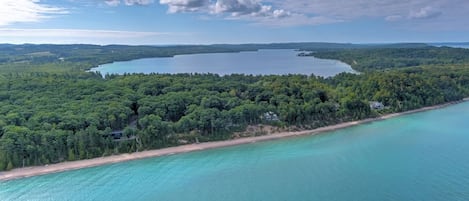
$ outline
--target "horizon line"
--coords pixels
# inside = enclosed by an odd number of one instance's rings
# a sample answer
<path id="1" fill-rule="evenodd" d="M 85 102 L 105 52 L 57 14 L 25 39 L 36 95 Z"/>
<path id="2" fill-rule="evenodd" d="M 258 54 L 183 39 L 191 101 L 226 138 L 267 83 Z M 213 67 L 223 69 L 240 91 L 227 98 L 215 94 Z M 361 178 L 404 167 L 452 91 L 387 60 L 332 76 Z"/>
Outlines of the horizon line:
<path id="1" fill-rule="evenodd" d="M 199 46 L 222 45 L 263 45 L 284 44 L 297 44 L 314 43 L 321 44 L 319 43 L 328 44 L 334 44 L 357 45 L 378 45 L 401 44 L 459 44 L 469 44 L 469 41 L 459 41 L 461 42 L 450 41 L 444 42 L 446 41 L 414 41 L 392 42 L 334 42 L 328 41 L 324 42 L 314 41 L 307 41 L 301 42 L 295 41 L 297 42 L 257 42 L 235 43 L 183 43 L 153 44 L 127 44 L 121 43 L 123 44 L 115 43 L 102 44 L 92 43 L 10 43 L 6 42 L 4 43 L 0 43 L 0 45 L 85 45 L 108 46 L 164 46 L 168 47 L 169 46 Z"/>

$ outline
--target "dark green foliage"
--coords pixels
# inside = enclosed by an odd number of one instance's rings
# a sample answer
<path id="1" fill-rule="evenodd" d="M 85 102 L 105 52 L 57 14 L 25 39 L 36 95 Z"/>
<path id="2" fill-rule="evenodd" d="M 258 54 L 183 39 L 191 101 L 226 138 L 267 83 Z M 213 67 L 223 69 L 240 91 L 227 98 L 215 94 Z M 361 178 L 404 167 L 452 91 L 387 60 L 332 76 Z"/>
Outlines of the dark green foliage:
<path id="1" fill-rule="evenodd" d="M 356 70 L 361 72 L 396 68 L 400 68 L 427 65 L 437 65 L 456 64 L 469 63 L 469 49 L 442 47 L 435 47 L 427 46 L 429 47 L 409 48 L 368 48 L 328 51 L 320 51 L 310 54 L 319 58 L 332 59 L 340 60 L 349 64 Z"/>
<path id="2" fill-rule="evenodd" d="M 331 78 L 300 75 L 271 76 L 195 74 L 162 75 L 158 74 L 108 75 L 104 78 L 99 74 L 82 71 L 102 62 L 154 56 L 168 56 L 184 53 L 228 51 L 256 49 L 263 45 L 248 45 L 234 46 L 230 45 L 167 47 L 96 46 L 90 45 L 66 46 L 41 46 L 27 45 L 14 52 L 9 45 L 0 46 L 0 60 L 5 60 L 0 66 L 0 164 L 0 171 L 18 167 L 70 161 L 171 146 L 180 144 L 232 138 L 233 132 L 242 131 L 249 125 L 268 124 L 279 126 L 294 126 L 298 128 L 313 128 L 376 116 L 382 113 L 404 111 L 451 101 L 456 101 L 469 96 L 469 68 L 464 64 L 467 59 L 466 53 L 459 49 L 416 47 L 422 44 L 393 45 L 382 49 L 372 50 L 365 46 L 360 50 L 344 50 L 338 53 L 330 52 L 324 55 L 344 56 L 344 62 L 361 54 L 364 62 L 371 59 L 364 54 L 376 51 L 376 56 L 391 58 L 387 62 L 394 65 L 404 57 L 413 65 L 430 64 L 445 64 L 439 65 L 392 69 L 383 72 L 371 71 L 360 74 L 343 73 Z M 292 44 L 271 44 L 264 47 L 310 47 L 327 51 L 327 44 L 313 43 Z M 381 101 L 387 108 L 381 111 L 370 110 L 369 101 Z M 346 49 L 354 45 L 334 44 L 332 49 Z M 266 114 L 274 114 L 279 118 L 275 121 L 265 117 Z M 123 140 L 114 138 L 112 132 L 121 133 Z M 380 68 L 371 60 L 370 69 Z M 59 57 L 65 57 L 65 62 L 55 62 Z M 402 49 L 408 45 L 411 49 Z"/>
<path id="3" fill-rule="evenodd" d="M 0 168 L 5 169 L 16 167 L 54 163 L 66 160 L 79 160 L 122 152 L 159 148 L 176 145 L 183 139 L 194 142 L 196 137 L 202 141 L 229 138 L 232 132 L 242 130 L 248 125 L 263 123 L 311 128 L 375 116 L 377 111 L 371 111 L 367 101 L 380 101 L 390 108 L 386 112 L 403 111 L 461 99 L 469 94 L 469 70 L 464 67 L 455 67 L 449 71 L 446 67 L 420 67 L 382 73 L 374 72 L 358 75 L 344 73 L 327 79 L 301 75 L 275 76 L 247 76 L 241 75 L 221 76 L 209 74 L 199 75 L 184 74 L 174 75 L 139 75 L 111 76 L 106 79 L 97 74 L 89 73 L 34 73 L 8 74 L 0 76 L 0 135 Z M 114 130 L 122 130 L 126 139 L 136 135 L 140 141 L 115 141 L 108 134 Z M 267 111 L 278 114 L 280 122 L 265 122 L 262 117 Z M 136 128 L 130 125 L 138 116 Z"/>

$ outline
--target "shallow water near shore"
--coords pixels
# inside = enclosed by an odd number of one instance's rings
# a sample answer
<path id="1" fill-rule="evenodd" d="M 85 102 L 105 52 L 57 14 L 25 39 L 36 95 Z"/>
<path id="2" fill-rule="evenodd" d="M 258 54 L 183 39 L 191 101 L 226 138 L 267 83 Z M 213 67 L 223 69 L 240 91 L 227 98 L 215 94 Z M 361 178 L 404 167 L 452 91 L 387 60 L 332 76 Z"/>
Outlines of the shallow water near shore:
<path id="1" fill-rule="evenodd" d="M 469 123 L 469 101 L 442 109 L 429 111 L 361 125 L 314 136 L 306 136 L 175 155 L 128 162 L 3 182 L 0 182 L 0 200 L 139 200 L 204 201 L 243 200 L 247 201 L 270 200 L 401 200 L 466 200 L 469 196 Z"/>

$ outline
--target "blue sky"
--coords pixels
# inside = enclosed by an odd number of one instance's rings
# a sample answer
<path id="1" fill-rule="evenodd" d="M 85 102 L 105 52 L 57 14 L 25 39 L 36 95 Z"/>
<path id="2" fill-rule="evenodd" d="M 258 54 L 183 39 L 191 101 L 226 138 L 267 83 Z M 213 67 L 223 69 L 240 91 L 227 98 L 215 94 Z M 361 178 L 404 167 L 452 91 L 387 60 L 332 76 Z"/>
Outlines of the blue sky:
<path id="1" fill-rule="evenodd" d="M 363 43 L 412 42 L 465 42 L 469 40 L 469 1 L 464 0 L 291 0 L 0 0 L 0 43 L 80 43 L 103 44 L 193 44 L 238 43 L 301 42 L 340 42 Z"/>

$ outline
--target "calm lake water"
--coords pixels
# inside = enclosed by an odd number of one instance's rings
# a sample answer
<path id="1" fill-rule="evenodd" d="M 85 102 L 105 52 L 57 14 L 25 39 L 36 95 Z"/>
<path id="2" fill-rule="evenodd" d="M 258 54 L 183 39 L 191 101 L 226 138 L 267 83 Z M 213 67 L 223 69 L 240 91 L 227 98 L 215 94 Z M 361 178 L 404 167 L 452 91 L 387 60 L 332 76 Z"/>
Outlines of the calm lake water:
<path id="1" fill-rule="evenodd" d="M 430 111 L 362 125 L 316 136 L 307 136 L 176 155 L 142 160 L 53 174 L 5 182 L 0 182 L 0 200 L 5 201 L 39 200 L 64 201 L 110 200 L 117 201 L 133 200 L 152 201 L 279 201 L 292 200 L 345 201 L 356 200 L 363 201 L 410 200 L 441 201 L 468 200 L 469 194 L 469 102 L 438 110 Z"/>
<path id="2" fill-rule="evenodd" d="M 349 65 L 339 61 L 320 59 L 312 57 L 300 57 L 296 55 L 300 52 L 292 50 L 258 50 L 260 51 L 233 53 L 215 53 L 205 54 L 179 55 L 169 58 L 151 58 L 105 64 L 89 71 L 98 71 L 104 74 L 145 73 L 168 73 L 172 74 L 181 73 L 213 73 L 221 75 L 231 74 L 235 73 L 240 74 L 247 74 L 260 75 L 275 74 L 279 75 L 286 74 L 304 74 L 309 75 L 313 74 L 326 77 L 331 76 L 343 72 L 354 72 Z"/>

